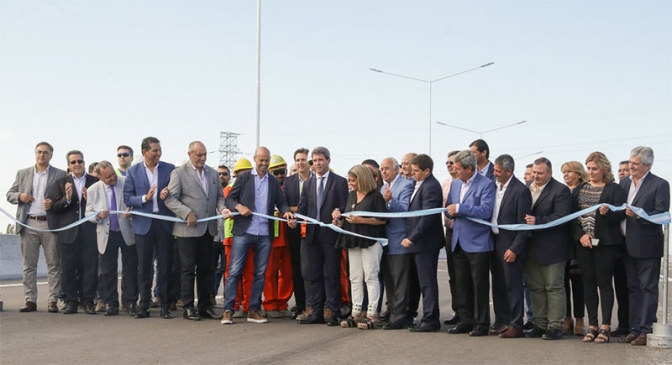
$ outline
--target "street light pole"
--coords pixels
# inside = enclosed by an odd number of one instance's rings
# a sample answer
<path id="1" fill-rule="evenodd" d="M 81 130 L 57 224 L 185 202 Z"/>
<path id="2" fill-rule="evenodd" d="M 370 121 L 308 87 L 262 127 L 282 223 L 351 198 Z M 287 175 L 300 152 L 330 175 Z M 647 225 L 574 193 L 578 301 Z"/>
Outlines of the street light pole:
<path id="1" fill-rule="evenodd" d="M 470 132 L 477 134 L 479 134 L 479 138 L 482 138 L 483 135 L 488 133 L 491 132 L 511 127 L 522 124 L 527 122 L 527 120 L 524 120 L 519 122 L 511 124 L 484 131 L 478 131 L 465 128 L 440 122 L 438 121 L 435 123 L 445 126 Z"/>
<path id="2" fill-rule="evenodd" d="M 439 81 L 456 76 L 472 71 L 489 66 L 494 64 L 494 62 L 489 62 L 489 63 L 473 68 L 439 78 L 430 80 L 424 79 L 388 72 L 373 68 L 369 68 L 370 71 L 376 72 L 409 79 L 422 82 L 429 84 L 429 121 L 428 125 L 429 129 L 429 140 L 428 146 L 429 154 L 431 157 L 432 133 L 432 84 Z"/>
<path id="3" fill-rule="evenodd" d="M 260 143 L 260 69 L 261 27 L 261 0 L 257 0 L 257 41 L 256 48 L 257 53 L 256 76 L 256 113 L 255 136 L 255 150 L 259 147 Z"/>

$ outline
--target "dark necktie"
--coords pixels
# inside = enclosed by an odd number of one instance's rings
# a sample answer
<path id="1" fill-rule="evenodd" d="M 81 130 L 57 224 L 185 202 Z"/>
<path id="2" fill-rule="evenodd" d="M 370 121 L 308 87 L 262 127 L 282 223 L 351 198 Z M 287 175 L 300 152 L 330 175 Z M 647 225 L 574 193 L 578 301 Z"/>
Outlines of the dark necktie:
<path id="1" fill-rule="evenodd" d="M 110 230 L 115 231 L 119 231 L 120 229 L 118 218 L 117 214 L 115 212 L 114 214 L 110 214 Z M 117 210 L 117 206 L 116 197 L 114 186 L 110 186 L 111 191 L 112 193 L 111 200 L 110 211 L 115 211 Z"/>
<path id="2" fill-rule="evenodd" d="M 324 190 L 323 181 L 323 177 L 318 177 L 317 181 L 318 185 L 317 202 L 317 217 L 316 217 L 319 221 L 320 217 L 320 211 L 322 203 L 323 196 Z"/>

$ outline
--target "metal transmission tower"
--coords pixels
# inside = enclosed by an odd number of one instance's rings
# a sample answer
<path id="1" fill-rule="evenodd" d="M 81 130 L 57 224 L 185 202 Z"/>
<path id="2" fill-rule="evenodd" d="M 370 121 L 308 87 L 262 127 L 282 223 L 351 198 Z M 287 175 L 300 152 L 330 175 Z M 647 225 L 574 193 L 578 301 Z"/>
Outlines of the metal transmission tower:
<path id="1" fill-rule="evenodd" d="M 220 147 L 219 151 L 220 155 L 220 165 L 225 165 L 232 169 L 233 169 L 233 166 L 237 159 L 237 155 L 240 154 L 237 145 L 237 137 L 241 134 L 230 132 L 220 132 Z"/>

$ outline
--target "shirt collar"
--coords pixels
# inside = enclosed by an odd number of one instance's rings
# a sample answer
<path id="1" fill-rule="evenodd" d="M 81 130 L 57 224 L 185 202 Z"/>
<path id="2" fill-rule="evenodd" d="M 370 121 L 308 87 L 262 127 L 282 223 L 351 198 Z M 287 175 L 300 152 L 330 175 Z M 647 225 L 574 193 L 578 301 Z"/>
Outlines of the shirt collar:
<path id="1" fill-rule="evenodd" d="M 499 189 L 504 189 L 508 187 L 513 178 L 513 173 L 511 176 L 503 186 L 500 185 L 502 184 L 498 181 L 497 180 L 496 184 Z"/>
<path id="2" fill-rule="evenodd" d="M 259 177 L 258 170 L 257 172 L 256 168 L 253 168 L 250 173 L 254 176 Z M 263 178 L 260 178 L 260 180 L 263 180 L 267 178 L 270 172 L 267 171 Z"/>
<path id="3" fill-rule="evenodd" d="M 49 172 L 50 166 L 49 164 L 46 169 L 44 173 L 40 172 L 36 167 L 35 165 L 34 167 L 34 173 L 43 174 L 45 174 Z"/>
<path id="4" fill-rule="evenodd" d="M 328 179 L 330 173 L 329 169 L 324 175 L 320 176 L 319 176 L 316 174 L 315 176 L 318 178 L 326 178 Z"/>

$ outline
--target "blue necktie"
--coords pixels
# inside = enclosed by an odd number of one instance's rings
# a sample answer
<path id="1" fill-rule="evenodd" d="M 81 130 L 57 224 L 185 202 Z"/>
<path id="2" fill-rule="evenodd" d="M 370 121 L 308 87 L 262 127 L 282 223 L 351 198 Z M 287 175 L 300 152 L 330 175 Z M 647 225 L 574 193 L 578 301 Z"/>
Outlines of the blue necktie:
<path id="1" fill-rule="evenodd" d="M 120 229 L 117 213 L 113 214 L 110 214 L 110 230 L 115 231 L 119 231 Z M 117 206 L 116 197 L 114 186 L 110 186 L 111 191 L 112 193 L 110 211 L 115 211 L 117 210 Z"/>
<path id="2" fill-rule="evenodd" d="M 316 219 L 320 220 L 320 210 L 322 203 L 323 195 L 324 191 L 323 180 L 322 182 L 323 177 L 318 177 L 317 180 L 318 185 L 317 202 L 317 215 Z"/>

